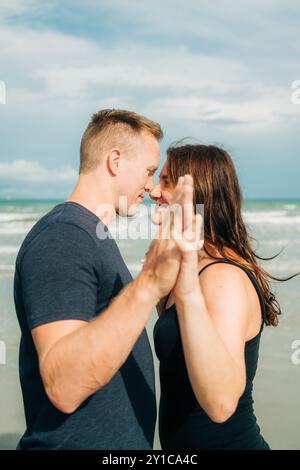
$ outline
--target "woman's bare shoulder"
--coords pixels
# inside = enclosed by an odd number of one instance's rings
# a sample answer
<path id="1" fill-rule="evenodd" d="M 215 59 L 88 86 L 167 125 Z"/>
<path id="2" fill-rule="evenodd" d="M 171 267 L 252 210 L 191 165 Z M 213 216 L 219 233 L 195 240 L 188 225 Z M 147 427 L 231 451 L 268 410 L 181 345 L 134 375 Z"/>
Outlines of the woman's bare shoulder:
<path id="1" fill-rule="evenodd" d="M 249 279 L 245 271 L 238 266 L 228 263 L 217 263 L 207 266 L 207 265 L 211 263 L 207 263 L 202 267 L 206 267 L 199 277 L 199 280 L 201 287 L 208 291 L 212 291 L 216 288 L 221 288 L 225 291 L 243 291 L 249 283 Z"/>

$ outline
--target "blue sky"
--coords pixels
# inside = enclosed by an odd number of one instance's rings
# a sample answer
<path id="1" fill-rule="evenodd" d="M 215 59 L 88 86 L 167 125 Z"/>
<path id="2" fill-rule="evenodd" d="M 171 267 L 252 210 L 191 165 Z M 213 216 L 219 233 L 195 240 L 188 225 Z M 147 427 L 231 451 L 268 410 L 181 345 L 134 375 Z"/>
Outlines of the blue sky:
<path id="1" fill-rule="evenodd" d="M 165 138 L 162 144 L 162 163 L 165 158 L 165 149 L 170 142 L 189 136 L 202 142 L 220 144 L 230 151 L 235 161 L 245 197 L 300 197 L 300 177 L 299 144 L 300 105 L 291 103 L 292 83 L 300 78 L 300 52 L 299 33 L 300 3 L 296 0 L 237 1 L 227 0 L 216 2 L 206 0 L 166 1 L 116 0 L 39 0 L 0 0 L 0 78 L 6 85 L 6 104 L 0 104 L 0 197 L 67 197 L 76 179 L 81 135 L 94 111 L 108 106 L 132 109 L 160 122 L 165 132 Z"/>

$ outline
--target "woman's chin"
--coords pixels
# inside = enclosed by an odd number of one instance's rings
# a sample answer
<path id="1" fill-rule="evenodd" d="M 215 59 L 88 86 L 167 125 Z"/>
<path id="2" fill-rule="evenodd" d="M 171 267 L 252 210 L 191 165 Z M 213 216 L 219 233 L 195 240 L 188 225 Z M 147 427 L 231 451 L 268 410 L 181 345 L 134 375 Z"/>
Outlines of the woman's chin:
<path id="1" fill-rule="evenodd" d="M 165 201 L 161 201 L 156 203 L 156 207 L 159 207 L 169 205 L 169 203 Z"/>

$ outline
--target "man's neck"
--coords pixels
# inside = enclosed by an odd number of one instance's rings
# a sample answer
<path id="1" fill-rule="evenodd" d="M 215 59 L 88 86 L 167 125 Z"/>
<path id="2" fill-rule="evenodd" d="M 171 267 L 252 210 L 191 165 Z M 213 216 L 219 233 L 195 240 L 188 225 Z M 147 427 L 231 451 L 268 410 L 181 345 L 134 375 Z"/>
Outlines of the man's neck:
<path id="1" fill-rule="evenodd" d="M 94 181 L 88 176 L 80 177 L 71 195 L 67 199 L 67 201 L 75 202 L 81 205 L 96 215 L 105 225 L 109 225 L 116 217 L 116 210 L 112 194 L 110 193 L 109 188 L 105 188 L 102 183 L 100 191 Z"/>

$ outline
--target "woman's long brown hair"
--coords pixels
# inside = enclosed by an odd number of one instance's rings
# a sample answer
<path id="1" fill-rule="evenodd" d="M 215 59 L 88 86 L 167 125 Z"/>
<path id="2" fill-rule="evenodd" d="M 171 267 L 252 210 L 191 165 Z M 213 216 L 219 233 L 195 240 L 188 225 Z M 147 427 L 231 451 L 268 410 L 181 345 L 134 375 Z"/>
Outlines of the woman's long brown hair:
<path id="1" fill-rule="evenodd" d="M 179 177 L 185 174 L 192 174 L 194 181 L 194 204 L 204 204 L 204 251 L 213 258 L 217 258 L 209 251 L 212 247 L 218 250 L 222 257 L 237 262 L 250 270 L 255 276 L 260 286 L 264 296 L 266 311 L 265 325 L 278 326 L 278 316 L 282 313 L 279 304 L 270 288 L 268 280 L 285 281 L 291 279 L 298 274 L 282 279 L 274 277 L 259 265 L 257 259 L 265 260 L 274 258 L 263 258 L 255 254 L 251 246 L 250 237 L 242 217 L 242 194 L 235 168 L 231 157 L 224 149 L 211 145 L 196 144 L 192 145 L 170 146 L 167 151 L 167 165 L 169 180 L 175 185 Z"/>

